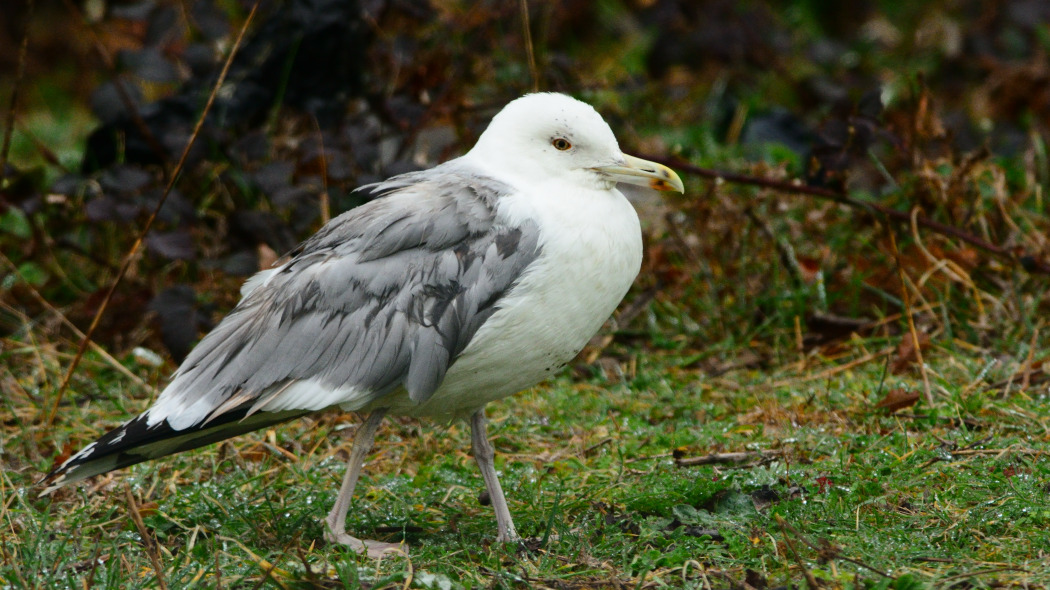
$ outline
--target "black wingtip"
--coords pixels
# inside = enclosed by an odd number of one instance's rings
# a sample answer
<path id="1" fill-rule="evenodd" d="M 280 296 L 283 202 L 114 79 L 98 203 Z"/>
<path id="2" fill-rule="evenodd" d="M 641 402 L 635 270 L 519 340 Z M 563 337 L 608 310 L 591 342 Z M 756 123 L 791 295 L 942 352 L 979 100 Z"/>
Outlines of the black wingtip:
<path id="1" fill-rule="evenodd" d="M 56 467 L 37 484 L 48 486 L 39 495 L 44 496 L 67 484 L 150 460 L 208 445 L 231 437 L 302 416 L 310 412 L 298 410 L 271 413 L 261 412 L 249 415 L 252 404 L 247 403 L 217 417 L 214 421 L 181 430 L 174 430 L 165 419 L 150 425 L 148 412 L 144 413 L 107 433 Z"/>

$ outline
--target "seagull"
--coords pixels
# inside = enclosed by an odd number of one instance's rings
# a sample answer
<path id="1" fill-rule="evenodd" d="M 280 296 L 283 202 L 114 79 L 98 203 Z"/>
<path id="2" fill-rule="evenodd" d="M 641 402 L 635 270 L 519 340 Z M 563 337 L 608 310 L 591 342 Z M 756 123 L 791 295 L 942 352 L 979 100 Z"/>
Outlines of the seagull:
<path id="1" fill-rule="evenodd" d="M 545 380 L 574 358 L 611 315 L 638 274 L 643 256 L 638 215 L 616 185 L 624 183 L 684 192 L 682 180 L 666 166 L 623 154 L 610 127 L 590 105 L 559 93 L 534 93 L 512 101 L 495 116 L 469 153 L 428 170 L 404 174 L 364 187 L 374 199 L 335 218 L 290 253 L 286 261 L 245 281 L 240 302 L 190 353 L 151 407 L 65 460 L 42 480 L 45 495 L 61 486 L 116 469 L 195 448 L 336 406 L 368 416 L 356 431 L 345 474 L 333 508 L 324 520 L 324 538 L 375 558 L 401 545 L 354 538 L 344 528 L 362 466 L 385 415 L 470 421 L 472 450 L 496 514 L 497 542 L 519 541 L 494 465 L 494 451 L 486 436 L 485 405 Z"/>

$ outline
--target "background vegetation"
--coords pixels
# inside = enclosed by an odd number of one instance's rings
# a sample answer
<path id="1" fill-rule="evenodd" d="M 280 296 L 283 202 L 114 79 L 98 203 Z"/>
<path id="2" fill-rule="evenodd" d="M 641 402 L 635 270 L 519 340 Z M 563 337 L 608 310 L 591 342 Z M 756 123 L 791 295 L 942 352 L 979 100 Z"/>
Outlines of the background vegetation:
<path id="1" fill-rule="evenodd" d="M 0 161 L 0 581 L 10 588 L 262 587 L 841 588 L 1046 588 L 1050 583 L 1050 421 L 1046 410 L 1050 248 L 1045 190 L 1050 184 L 1050 4 L 1029 0 L 871 0 L 858 3 L 652 0 L 478 3 L 434 0 L 305 0 L 260 5 L 233 1 L 55 2 L 6 3 L 0 34 L 4 135 Z M 322 542 L 320 520 L 334 499 L 357 416 L 328 413 L 87 482 L 41 500 L 33 484 L 55 459 L 144 408 L 195 340 L 236 303 L 238 284 L 355 201 L 354 186 L 462 154 L 503 103 L 534 88 L 568 92 L 597 106 L 628 152 L 673 163 L 688 183 L 684 199 L 632 193 L 647 227 L 646 267 L 619 313 L 570 368 L 556 379 L 491 407 L 492 435 L 512 512 L 528 544 L 499 547 L 463 426 L 392 420 L 382 428 L 347 527 L 365 536 L 407 541 L 411 557 L 370 561 Z M 237 52 L 200 130 L 194 128 L 233 48 Z M 68 374 L 88 330 L 94 343 Z"/>

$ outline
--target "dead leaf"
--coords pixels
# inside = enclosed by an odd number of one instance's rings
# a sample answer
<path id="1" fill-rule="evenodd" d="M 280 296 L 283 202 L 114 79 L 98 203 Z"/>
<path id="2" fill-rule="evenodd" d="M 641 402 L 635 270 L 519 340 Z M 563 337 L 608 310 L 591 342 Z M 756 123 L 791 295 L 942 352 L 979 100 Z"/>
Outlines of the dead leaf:
<path id="1" fill-rule="evenodd" d="M 159 504 L 156 502 L 150 501 L 152 502 L 147 502 L 140 505 L 138 507 L 139 512 L 142 517 L 146 517 L 151 515 L 155 513 L 159 510 Z"/>
<path id="2" fill-rule="evenodd" d="M 808 284 L 814 284 L 818 279 L 822 268 L 821 261 L 812 257 L 797 255 L 796 259 L 802 280 Z"/>
<path id="3" fill-rule="evenodd" d="M 917 363 L 919 359 L 919 352 L 929 348 L 930 342 L 930 336 L 922 332 L 917 333 L 919 347 L 915 347 L 915 340 L 911 333 L 905 334 L 897 348 L 895 357 L 890 367 L 892 374 L 898 374 L 902 373 Z"/>
<path id="4" fill-rule="evenodd" d="M 895 388 L 888 391 L 882 400 L 875 404 L 875 407 L 882 409 L 891 414 L 903 409 L 910 407 L 916 404 L 920 397 L 920 393 L 916 391 L 908 390 L 901 388 Z"/>

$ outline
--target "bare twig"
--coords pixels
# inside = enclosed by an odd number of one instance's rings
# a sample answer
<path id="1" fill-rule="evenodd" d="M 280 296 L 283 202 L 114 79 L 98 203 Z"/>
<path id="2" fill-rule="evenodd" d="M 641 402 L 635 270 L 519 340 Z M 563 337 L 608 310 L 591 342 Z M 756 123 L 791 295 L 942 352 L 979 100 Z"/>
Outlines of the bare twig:
<path id="1" fill-rule="evenodd" d="M 582 453 L 585 457 L 590 455 L 599 448 L 613 442 L 614 439 L 611 437 L 606 437 L 600 441 L 584 449 Z"/>
<path id="2" fill-rule="evenodd" d="M 25 139 L 31 142 L 39 155 L 51 166 L 64 173 L 72 173 L 73 169 L 64 163 L 48 144 L 32 131 L 31 126 L 26 123 L 24 114 L 14 112 L 15 123 L 7 128 L 12 129 L 19 128 Z"/>
<path id="3" fill-rule="evenodd" d="M 46 424 L 51 425 L 62 401 L 63 395 L 82 356 L 85 351 L 92 336 L 116 289 L 138 254 L 147 234 L 172 190 L 185 164 L 191 148 L 195 141 L 218 92 L 222 85 L 234 57 L 237 53 L 245 34 L 255 15 L 260 1 L 255 1 L 235 41 L 185 147 L 153 211 L 141 230 L 106 293 L 58 389 L 53 406 L 46 418 Z"/>
<path id="4" fill-rule="evenodd" d="M 822 187 L 809 186 L 797 181 L 783 181 L 740 174 L 724 172 L 695 166 L 677 158 L 638 154 L 639 156 L 673 167 L 678 170 L 719 181 L 763 187 L 780 192 L 805 195 L 832 201 L 857 209 L 865 210 L 872 214 L 877 214 L 901 223 L 912 223 L 911 213 L 894 209 L 877 203 L 851 198 L 844 192 Z M 956 227 L 933 220 L 923 215 L 917 215 L 915 221 L 918 225 L 942 235 L 958 239 L 980 249 L 1017 264 L 1022 264 L 1031 272 L 1050 274 L 1050 263 L 1024 252 L 1020 252 L 1013 248 L 997 245 Z"/>
<path id="5" fill-rule="evenodd" d="M 129 485 L 125 482 L 124 486 L 127 504 L 130 515 L 142 539 L 143 544 L 149 557 L 156 576 L 158 587 L 162 590 L 168 590 L 164 577 L 157 544 L 156 541 L 145 526 L 136 501 Z"/>
<path id="6" fill-rule="evenodd" d="M 811 549 L 818 552 L 824 559 L 836 559 L 848 562 L 873 572 L 885 578 L 894 578 L 890 574 L 867 564 L 862 561 L 842 555 L 840 549 L 832 545 L 819 546 L 806 539 L 799 531 L 789 524 L 780 516 L 776 514 L 776 519 L 783 532 L 785 533 L 785 539 L 789 539 L 788 532 Z M 794 553 L 794 549 L 789 542 L 789 547 Z"/>
<path id="7" fill-rule="evenodd" d="M 29 35 L 29 25 L 35 6 L 35 0 L 29 0 L 26 7 L 25 19 L 22 38 L 20 43 L 16 74 L 13 85 L 9 104 L 5 119 L 5 125 L 2 143 L 0 147 L 0 190 L 3 190 L 3 182 L 13 133 L 15 114 L 19 94 L 24 77 Z"/>
<path id="8" fill-rule="evenodd" d="M 1012 454 L 1039 457 L 1046 455 L 1047 451 L 1023 448 L 1014 448 L 1010 447 L 998 449 L 984 449 L 968 448 L 980 444 L 985 441 L 978 441 L 965 448 L 952 450 L 945 450 L 946 455 L 938 455 L 928 460 L 918 468 L 922 470 L 936 463 L 954 460 L 959 457 L 976 456 L 993 456 L 997 458 Z"/>
<path id="9" fill-rule="evenodd" d="M 322 224 L 326 224 L 331 220 L 330 201 L 327 173 L 327 160 L 324 143 L 324 136 L 319 123 L 316 117 L 311 117 L 312 121 L 316 129 L 317 133 L 319 149 L 320 168 L 320 173 L 322 188 L 319 201 L 321 220 Z"/>
<path id="10" fill-rule="evenodd" d="M 285 590 L 286 586 L 273 574 L 277 567 L 277 562 L 270 563 L 263 559 L 261 563 L 266 563 L 266 568 L 263 575 L 253 588 L 253 590 L 258 590 L 265 584 L 267 580 L 271 580 L 281 588 Z"/>
<path id="11" fill-rule="evenodd" d="M 222 580 L 222 574 L 220 566 L 219 553 L 217 549 L 213 552 L 215 571 L 215 586 L 214 586 L 216 590 L 224 590 Z"/>
<path id="12" fill-rule="evenodd" d="M 818 583 L 801 558 L 795 547 L 789 534 L 789 530 L 796 534 L 798 533 L 787 524 L 785 520 L 778 514 L 775 517 L 783 532 L 785 542 L 795 561 L 801 569 L 805 577 L 810 590 L 816 590 L 821 587 Z"/>
<path id="13" fill-rule="evenodd" d="M 101 542 L 102 542 L 101 535 L 95 537 L 95 549 L 91 559 L 90 568 L 88 575 L 85 580 L 84 587 L 89 589 L 94 587 L 93 584 L 100 562 Z"/>
<path id="14" fill-rule="evenodd" d="M 779 239 L 772 226 L 763 218 L 756 214 L 752 207 L 746 207 L 744 211 L 746 215 L 766 236 L 775 247 L 781 259 L 781 262 L 796 287 L 805 283 L 798 259 L 795 252 L 789 241 L 783 239 Z"/>
<path id="15" fill-rule="evenodd" d="M 624 329 L 640 314 L 647 309 L 649 305 L 655 298 L 663 286 L 658 284 L 644 291 L 634 298 L 632 302 L 621 310 L 619 314 L 614 318 L 618 329 Z"/>
<path id="16" fill-rule="evenodd" d="M 251 551 L 244 543 L 235 538 L 221 536 L 217 536 L 218 539 L 236 544 L 249 555 L 256 565 L 263 569 L 263 576 L 254 588 L 256 590 L 269 580 L 281 588 L 287 587 L 277 574 L 281 571 L 277 569 L 277 564 L 289 553 L 287 544 L 282 550 L 279 556 L 272 562 L 265 559 Z"/>
<path id="17" fill-rule="evenodd" d="M 715 464 L 730 464 L 741 463 L 756 459 L 764 459 L 782 456 L 785 452 L 769 450 L 769 451 L 714 453 L 697 457 L 675 458 L 676 465 L 680 467 L 695 466 Z"/>
<path id="18" fill-rule="evenodd" d="M 532 83 L 532 91 L 537 93 L 540 89 L 539 84 L 539 75 L 535 57 L 534 48 L 532 38 L 529 13 L 527 0 L 520 0 L 520 7 L 522 22 L 523 34 L 528 62 L 530 75 Z"/>
<path id="19" fill-rule="evenodd" d="M 1022 567 L 1004 566 L 1003 567 L 999 567 L 973 571 L 946 577 L 940 580 L 941 583 L 984 575 L 1008 571 L 1015 571 L 1028 573 L 1030 571 Z"/>

